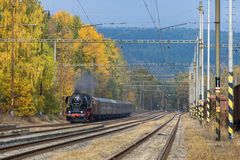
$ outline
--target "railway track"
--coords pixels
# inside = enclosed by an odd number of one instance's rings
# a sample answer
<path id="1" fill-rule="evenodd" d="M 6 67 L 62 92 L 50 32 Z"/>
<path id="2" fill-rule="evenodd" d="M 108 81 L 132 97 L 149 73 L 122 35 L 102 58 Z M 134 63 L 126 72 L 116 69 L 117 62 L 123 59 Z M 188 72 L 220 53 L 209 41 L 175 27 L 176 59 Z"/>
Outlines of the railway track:
<path id="1" fill-rule="evenodd" d="M 171 133 L 168 139 L 160 153 L 158 155 L 157 160 L 166 160 L 168 156 L 172 145 L 176 134 L 180 119 L 181 119 L 182 114 L 175 114 L 173 117 L 166 122 L 160 126 L 158 127 L 154 130 L 138 140 L 127 147 L 114 155 L 113 155 L 109 158 L 106 160 L 115 160 L 124 159 L 122 158 L 129 154 L 134 150 L 140 146 L 140 145 L 144 143 L 159 132 L 160 130 L 174 120 L 174 118 L 178 116 L 178 118 L 177 122 L 174 127 L 174 128 Z"/>
<path id="2" fill-rule="evenodd" d="M 37 155 L 43 153 L 56 149 L 82 142 L 92 139 L 110 134 L 128 129 L 139 125 L 147 122 L 151 120 L 154 120 L 159 119 L 163 117 L 168 114 L 166 114 L 161 113 L 156 115 L 152 115 L 147 118 L 145 118 L 131 122 L 128 122 L 110 126 L 102 128 L 95 129 L 83 132 L 75 133 L 67 135 L 50 138 L 42 140 L 37 140 L 33 142 L 27 142 L 20 144 L 0 148 L 0 153 L 2 153 L 2 156 L 0 156 L 0 160 L 21 159 L 31 156 Z"/>
<path id="3" fill-rule="evenodd" d="M 157 160 L 167 160 L 167 158 L 169 154 L 172 147 L 172 145 L 174 141 L 176 135 L 180 120 L 181 120 L 181 116 L 183 115 L 180 115 L 176 124 L 170 135 L 170 137 L 168 139 L 166 144 L 165 144 L 163 149 L 158 156 Z"/>
<path id="4" fill-rule="evenodd" d="M 31 144 L 30 142 L 26 143 L 26 147 L 27 146 L 35 144 L 42 144 L 36 142 L 50 142 L 56 140 L 67 138 L 74 136 L 77 136 L 92 133 L 99 131 L 100 131 L 113 128 L 116 127 L 126 124 L 130 124 L 138 122 L 140 122 L 143 120 L 134 120 L 136 121 L 124 122 L 119 123 L 121 124 L 116 124 L 112 126 L 104 127 L 104 125 L 96 126 L 92 128 L 88 128 L 83 130 L 79 130 L 71 131 L 66 134 L 60 134 L 53 136 L 48 136 L 47 138 L 41 139 L 38 135 L 37 140 L 38 141 L 33 141 Z M 25 144 L 21 143 L 18 145 L 9 145 L 9 147 L 0 148 L 0 153 L 6 151 L 23 147 L 24 145 Z M 146 118 L 146 120 L 157 119 L 161 117 L 163 113 L 162 112 L 159 116 L 157 115 L 153 115 L 149 118 Z M 31 141 L 28 139 L 23 139 L 22 142 L 27 141 Z M 19 142 L 20 142 L 19 138 L 18 141 Z M 13 144 L 15 143 L 13 142 L 12 142 Z"/>
<path id="5" fill-rule="evenodd" d="M 39 128 L 49 127 L 57 127 L 57 128 L 41 130 L 37 131 L 17 132 L 13 132 L 12 134 L 8 134 L 2 135 L 1 134 L 0 139 L 2 139 L 14 137 L 19 137 L 25 135 L 35 134 L 51 132 L 56 131 L 71 129 L 78 127 L 80 127 L 91 126 L 100 124 L 103 125 L 112 124 L 117 122 L 130 120 L 140 118 L 149 114 L 155 113 L 153 112 L 147 112 L 145 113 L 137 114 L 133 116 L 124 118 L 117 119 L 104 121 L 90 123 L 84 124 L 72 124 L 68 123 L 58 124 L 40 125 L 30 126 L 26 127 L 20 127 L 17 129 L 23 129 L 38 128 L 40 126 L 42 126 Z M 13 131 L 15 130 L 13 129 L 12 129 Z M 9 129 L 8 131 L 10 131 Z M 67 127 L 64 127 L 65 126 Z"/>
<path id="6" fill-rule="evenodd" d="M 71 126 L 75 125 L 70 123 L 66 122 L 68 123 L 59 123 L 49 124 L 33 125 L 21 126 L 17 127 L 19 126 L 8 128 L 4 128 L 0 129 L 0 132 L 7 131 L 11 131 L 25 129 L 41 128 L 56 127 L 67 126 Z M 143 113 L 136 113 L 134 114 L 130 117 L 125 117 L 128 118 L 132 118 L 145 115 L 151 113 L 155 113 L 153 112 L 145 112 Z M 108 120 L 97 122 L 93 122 L 88 124 L 88 125 L 90 124 L 99 123 L 103 122 L 114 121 L 122 119 L 126 119 L 125 118 L 121 118 L 119 119 Z"/>

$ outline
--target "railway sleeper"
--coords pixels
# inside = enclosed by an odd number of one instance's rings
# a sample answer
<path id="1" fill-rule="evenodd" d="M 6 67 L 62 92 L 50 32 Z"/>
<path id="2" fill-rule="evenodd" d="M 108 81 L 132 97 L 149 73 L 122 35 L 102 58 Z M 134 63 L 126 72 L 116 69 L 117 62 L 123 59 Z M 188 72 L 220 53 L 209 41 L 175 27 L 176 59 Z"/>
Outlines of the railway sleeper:
<path id="1" fill-rule="evenodd" d="M 19 144 L 26 142 L 32 142 L 38 140 L 42 140 L 48 138 L 60 136 L 66 135 L 70 134 L 75 133 L 86 131 L 88 131 L 94 129 L 102 128 L 105 126 L 103 125 L 98 125 L 96 126 L 84 129 L 81 129 L 69 131 L 60 132 L 50 133 L 46 133 L 38 135 L 33 135 L 35 136 L 29 135 L 25 136 L 16 138 L 12 138 L 6 139 L 1 140 L 0 144 L 0 148 L 3 147 Z"/>

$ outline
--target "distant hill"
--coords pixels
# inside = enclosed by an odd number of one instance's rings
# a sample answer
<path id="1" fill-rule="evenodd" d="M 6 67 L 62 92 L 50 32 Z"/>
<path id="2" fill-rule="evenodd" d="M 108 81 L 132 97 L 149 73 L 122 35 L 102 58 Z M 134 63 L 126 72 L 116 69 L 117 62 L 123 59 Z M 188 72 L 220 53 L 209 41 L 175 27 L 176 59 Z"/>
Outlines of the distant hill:
<path id="1" fill-rule="evenodd" d="M 126 60 L 130 63 L 191 63 L 193 59 L 194 55 L 194 45 L 190 44 L 175 44 L 171 45 L 171 44 L 167 45 L 151 44 L 122 44 L 118 46 L 121 47 L 124 54 Z M 154 40 L 152 39 L 158 40 L 159 36 L 154 28 L 98 28 L 98 31 L 104 34 L 106 37 L 114 39 L 135 39 Z M 166 40 L 191 40 L 195 39 L 198 35 L 198 29 L 176 28 L 178 29 L 171 29 L 162 31 L 160 38 Z M 226 66 L 227 62 L 227 48 L 221 50 L 221 59 L 222 65 Z M 221 43 L 227 43 L 228 39 L 228 32 L 222 32 L 221 37 Z M 240 58 L 238 49 L 235 49 L 235 57 L 234 64 L 240 64 Z M 235 39 L 234 43 L 239 45 L 240 39 L 240 33 L 234 33 Z M 215 62 L 215 52 L 214 47 L 211 51 L 212 58 L 211 62 L 214 66 Z M 214 31 L 211 31 L 211 35 L 212 43 L 214 43 L 215 39 Z M 186 67 L 179 67 L 180 71 L 186 70 Z M 207 36 L 204 36 L 205 42 L 207 44 Z M 207 50 L 205 48 L 205 55 L 207 54 Z M 205 35 L 207 35 L 205 30 Z M 206 61 L 206 55 L 205 58 Z"/>

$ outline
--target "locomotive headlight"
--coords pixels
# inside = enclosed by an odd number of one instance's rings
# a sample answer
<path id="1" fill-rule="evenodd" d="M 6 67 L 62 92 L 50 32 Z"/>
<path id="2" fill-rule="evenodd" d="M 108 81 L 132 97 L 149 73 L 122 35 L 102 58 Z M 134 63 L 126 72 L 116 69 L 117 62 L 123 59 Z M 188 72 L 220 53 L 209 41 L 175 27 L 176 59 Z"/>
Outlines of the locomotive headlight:
<path id="1" fill-rule="evenodd" d="M 71 111 L 68 111 L 69 114 L 71 114 Z"/>
<path id="2" fill-rule="evenodd" d="M 83 111 L 80 111 L 80 113 L 83 113 Z"/>

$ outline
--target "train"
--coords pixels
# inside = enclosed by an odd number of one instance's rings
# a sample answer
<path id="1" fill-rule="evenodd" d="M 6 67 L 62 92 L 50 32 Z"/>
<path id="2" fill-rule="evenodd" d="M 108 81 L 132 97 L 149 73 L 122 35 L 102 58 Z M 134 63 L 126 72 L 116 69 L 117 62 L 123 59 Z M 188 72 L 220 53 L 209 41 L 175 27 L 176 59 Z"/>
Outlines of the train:
<path id="1" fill-rule="evenodd" d="M 70 96 L 66 97 L 65 102 L 67 106 L 66 105 L 66 110 L 65 114 L 66 116 L 66 120 L 72 123 L 79 122 L 89 122 L 93 121 L 109 119 L 125 117 L 130 116 L 134 109 L 133 105 L 129 102 L 122 101 L 104 98 L 102 98 L 94 97 L 88 94 L 82 93 L 78 91 L 76 91 Z"/>

